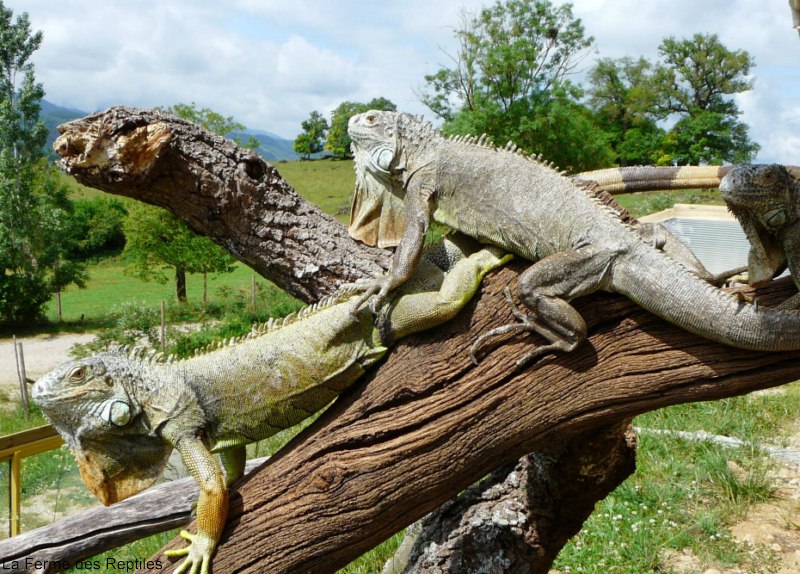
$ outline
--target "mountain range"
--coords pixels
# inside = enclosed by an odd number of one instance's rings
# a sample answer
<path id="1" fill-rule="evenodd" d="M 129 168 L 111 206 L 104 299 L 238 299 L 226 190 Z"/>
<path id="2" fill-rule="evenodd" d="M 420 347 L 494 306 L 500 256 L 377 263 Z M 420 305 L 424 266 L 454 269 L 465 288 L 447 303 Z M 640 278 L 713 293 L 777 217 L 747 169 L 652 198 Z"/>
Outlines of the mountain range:
<path id="1" fill-rule="evenodd" d="M 301 157 L 292 148 L 293 142 L 269 131 L 254 129 L 248 129 L 241 133 L 235 133 L 229 135 L 243 139 L 252 136 L 260 143 L 256 151 L 269 161 L 297 160 Z M 42 99 L 40 116 L 48 130 L 47 150 L 52 150 L 52 144 L 58 135 L 57 126 L 68 121 L 90 115 L 87 112 L 72 108 L 59 106 Z"/>

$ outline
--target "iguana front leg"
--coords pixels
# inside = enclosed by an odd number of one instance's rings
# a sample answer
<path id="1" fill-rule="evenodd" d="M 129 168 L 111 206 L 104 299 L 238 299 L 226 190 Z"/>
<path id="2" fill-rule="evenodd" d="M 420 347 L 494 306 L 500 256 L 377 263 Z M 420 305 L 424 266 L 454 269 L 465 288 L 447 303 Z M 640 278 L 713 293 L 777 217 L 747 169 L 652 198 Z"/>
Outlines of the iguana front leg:
<path id="1" fill-rule="evenodd" d="M 198 436 L 184 434 L 176 429 L 171 429 L 168 424 L 162 434 L 180 453 L 184 463 L 200 488 L 200 494 L 197 505 L 197 534 L 192 534 L 185 530 L 179 534 L 191 543 L 188 547 L 164 552 L 167 557 L 187 557 L 176 570 L 174 574 L 209 574 L 211 558 L 224 528 L 228 510 L 228 495 L 222 470 L 214 456 Z"/>
<path id="2" fill-rule="evenodd" d="M 612 249 L 598 249 L 589 244 L 573 250 L 553 254 L 532 265 L 520 276 L 517 285 L 517 294 L 530 313 L 526 314 L 511 304 L 518 322 L 492 329 L 477 339 L 470 350 L 470 355 L 476 363 L 476 354 L 488 338 L 501 334 L 516 331 L 536 332 L 547 340 L 548 344 L 542 345 L 529 352 L 517 361 L 516 367 L 522 367 L 533 358 L 547 353 L 559 351 L 567 352 L 576 348 L 587 336 L 586 322 L 568 301 L 607 287 L 615 258 L 618 252 Z"/>
<path id="3" fill-rule="evenodd" d="M 361 285 L 364 290 L 363 294 L 356 299 L 352 308 L 352 314 L 355 316 L 368 300 L 372 311 L 376 314 L 389 293 L 407 281 L 417 267 L 423 251 L 425 236 L 431 220 L 431 200 L 432 190 L 410 186 L 406 200 L 406 206 L 407 224 L 403 236 L 394 253 L 389 271 L 385 275 L 369 280 Z"/>

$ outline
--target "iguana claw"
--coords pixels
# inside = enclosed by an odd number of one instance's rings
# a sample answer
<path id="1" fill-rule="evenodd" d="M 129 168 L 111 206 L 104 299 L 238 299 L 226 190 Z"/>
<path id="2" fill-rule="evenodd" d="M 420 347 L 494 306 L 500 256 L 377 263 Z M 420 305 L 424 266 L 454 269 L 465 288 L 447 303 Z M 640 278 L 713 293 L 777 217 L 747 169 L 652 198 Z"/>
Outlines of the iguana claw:
<path id="1" fill-rule="evenodd" d="M 178 557 L 185 556 L 187 557 L 178 567 L 173 574 L 210 574 L 210 566 L 211 556 L 214 550 L 215 542 L 209 537 L 201 533 L 193 534 L 185 530 L 180 532 L 180 536 L 189 541 L 189 546 L 180 549 L 164 551 L 165 556 L 170 557 Z"/>
<path id="2" fill-rule="evenodd" d="M 351 314 L 356 319 L 359 312 L 369 300 L 369 307 L 373 315 L 377 315 L 385 300 L 390 290 L 390 286 L 389 275 L 379 277 L 362 282 L 359 281 L 355 283 L 356 288 L 364 290 L 364 293 L 355 300 L 351 308 Z"/>

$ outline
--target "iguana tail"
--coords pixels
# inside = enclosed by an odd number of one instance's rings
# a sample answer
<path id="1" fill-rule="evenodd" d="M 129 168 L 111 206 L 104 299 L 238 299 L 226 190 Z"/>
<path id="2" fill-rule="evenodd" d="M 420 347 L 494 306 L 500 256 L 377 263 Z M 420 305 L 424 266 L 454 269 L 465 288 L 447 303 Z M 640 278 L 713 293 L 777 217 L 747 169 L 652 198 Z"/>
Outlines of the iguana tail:
<path id="1" fill-rule="evenodd" d="M 613 273 L 613 289 L 629 298 L 656 315 L 689 331 L 709 339 L 743 349 L 770 351 L 800 350 L 800 312 L 765 308 L 745 302 L 699 279 L 663 254 L 644 244 L 622 256 L 615 262 Z"/>

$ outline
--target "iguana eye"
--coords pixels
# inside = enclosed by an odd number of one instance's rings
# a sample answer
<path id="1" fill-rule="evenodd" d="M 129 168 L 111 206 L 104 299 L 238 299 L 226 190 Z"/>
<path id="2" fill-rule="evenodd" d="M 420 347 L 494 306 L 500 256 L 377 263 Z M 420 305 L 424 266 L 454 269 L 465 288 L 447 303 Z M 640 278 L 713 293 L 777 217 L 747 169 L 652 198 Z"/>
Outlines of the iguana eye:
<path id="1" fill-rule="evenodd" d="M 86 375 L 86 368 L 83 366 L 78 366 L 73 369 L 70 373 L 68 377 L 70 382 L 79 382 L 85 379 Z"/>
<path id="2" fill-rule="evenodd" d="M 377 118 L 376 114 L 368 114 L 365 118 L 366 123 L 370 124 L 370 125 L 374 124 L 377 120 Z"/>

